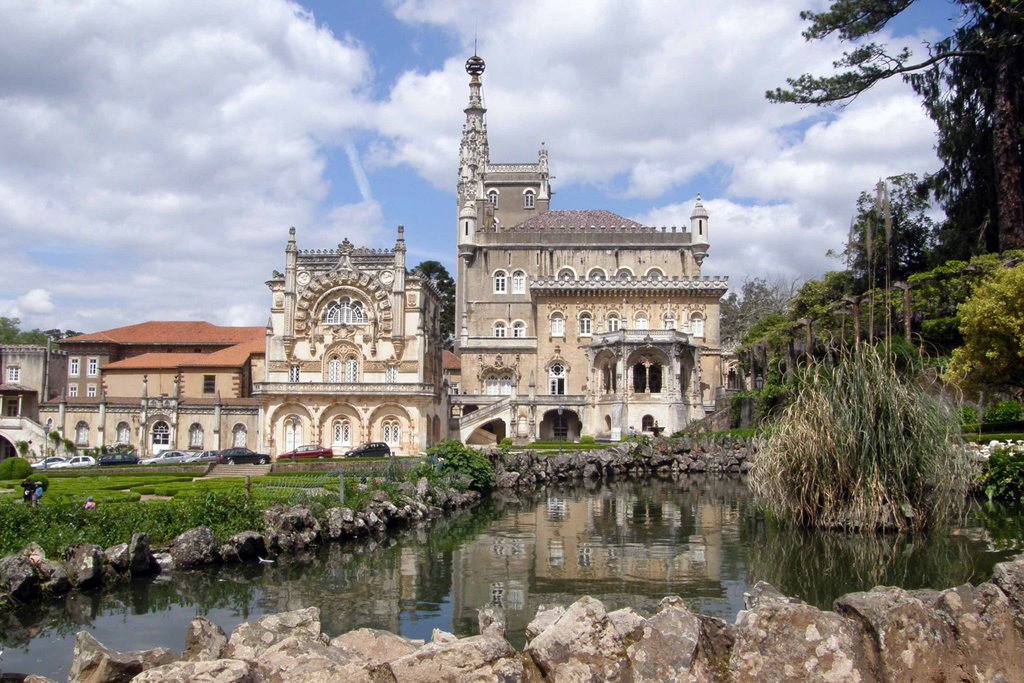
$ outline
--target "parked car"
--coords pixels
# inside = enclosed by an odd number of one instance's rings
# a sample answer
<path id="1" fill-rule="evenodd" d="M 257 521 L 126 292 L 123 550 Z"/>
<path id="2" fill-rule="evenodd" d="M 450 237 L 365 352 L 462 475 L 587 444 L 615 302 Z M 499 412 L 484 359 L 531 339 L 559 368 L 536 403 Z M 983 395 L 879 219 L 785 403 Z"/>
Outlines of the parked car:
<path id="1" fill-rule="evenodd" d="M 107 453 L 99 457 L 97 461 L 100 466 L 138 465 L 141 459 L 134 453 Z"/>
<path id="2" fill-rule="evenodd" d="M 34 469 L 46 469 L 55 468 L 56 466 L 67 462 L 68 458 L 61 456 L 50 456 L 39 462 L 34 463 L 30 466 Z"/>
<path id="3" fill-rule="evenodd" d="M 278 460 L 314 459 L 333 458 L 333 449 L 315 445 L 305 445 L 283 454 L 277 456 Z"/>
<path id="4" fill-rule="evenodd" d="M 257 453 L 247 448 L 239 447 L 222 450 L 219 454 L 217 462 L 223 464 L 266 464 L 270 462 L 270 455 Z"/>
<path id="5" fill-rule="evenodd" d="M 176 450 L 165 450 L 153 457 L 141 460 L 140 465 L 167 464 L 182 464 L 190 454 L 184 451 Z"/>
<path id="6" fill-rule="evenodd" d="M 214 450 L 206 450 L 204 451 L 191 453 L 183 462 L 188 464 L 218 462 L 218 451 Z"/>
<path id="7" fill-rule="evenodd" d="M 51 469 L 90 467 L 96 465 L 96 460 L 91 456 L 79 455 L 81 456 L 75 456 L 62 463 L 51 466 Z"/>
<path id="8" fill-rule="evenodd" d="M 392 453 L 390 447 L 385 442 L 372 442 L 357 447 L 345 453 L 344 457 L 364 457 L 368 458 L 381 457 L 391 457 Z"/>

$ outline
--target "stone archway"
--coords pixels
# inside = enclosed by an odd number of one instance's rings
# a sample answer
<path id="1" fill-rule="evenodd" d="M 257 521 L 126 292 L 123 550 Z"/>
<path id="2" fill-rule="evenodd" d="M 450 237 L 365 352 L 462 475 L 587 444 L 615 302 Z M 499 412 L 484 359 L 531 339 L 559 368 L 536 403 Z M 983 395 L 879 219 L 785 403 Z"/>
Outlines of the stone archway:
<path id="1" fill-rule="evenodd" d="M 582 430 L 582 422 L 578 413 L 571 409 L 563 408 L 561 409 L 550 409 L 545 412 L 539 426 L 538 439 L 544 441 L 559 441 L 574 442 L 580 438 Z"/>
<path id="2" fill-rule="evenodd" d="M 476 428 L 466 441 L 467 445 L 495 445 L 507 436 L 507 427 L 504 419 L 499 418 L 495 418 Z"/>

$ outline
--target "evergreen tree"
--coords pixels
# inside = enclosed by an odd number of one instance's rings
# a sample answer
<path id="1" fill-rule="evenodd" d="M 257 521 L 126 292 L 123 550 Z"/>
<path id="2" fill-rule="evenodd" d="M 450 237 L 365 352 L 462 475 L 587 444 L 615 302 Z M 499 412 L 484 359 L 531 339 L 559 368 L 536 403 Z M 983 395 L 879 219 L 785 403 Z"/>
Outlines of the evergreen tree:
<path id="1" fill-rule="evenodd" d="M 413 269 L 432 282 L 437 288 L 441 294 L 442 303 L 441 320 L 441 330 L 444 348 L 451 351 L 454 347 L 455 331 L 455 282 L 443 264 L 435 260 L 426 260 Z"/>
<path id="2" fill-rule="evenodd" d="M 945 168 L 934 178 L 936 194 L 947 208 L 954 227 L 954 236 L 947 235 L 946 244 L 963 250 L 1024 248 L 1024 151 L 1020 142 L 1024 120 L 1024 7 L 1019 0 L 953 0 L 962 14 L 954 32 L 928 47 L 928 57 L 913 61 L 908 47 L 892 53 L 876 42 L 861 42 L 834 63 L 840 72 L 827 76 L 804 75 L 786 80 L 790 87 L 767 92 L 771 101 L 822 105 L 847 102 L 880 81 L 899 76 L 909 81 L 924 98 L 925 108 L 939 127 L 938 151 Z M 800 16 L 811 23 L 803 35 L 810 41 L 836 34 L 843 41 L 854 42 L 875 35 L 917 0 L 834 0 L 824 12 L 803 11 Z"/>

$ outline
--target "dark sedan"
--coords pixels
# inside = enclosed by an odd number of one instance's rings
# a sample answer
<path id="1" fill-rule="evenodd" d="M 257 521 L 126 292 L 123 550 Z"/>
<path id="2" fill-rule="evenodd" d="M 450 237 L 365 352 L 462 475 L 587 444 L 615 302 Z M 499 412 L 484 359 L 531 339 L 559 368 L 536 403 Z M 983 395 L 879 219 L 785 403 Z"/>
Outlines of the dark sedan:
<path id="1" fill-rule="evenodd" d="M 372 442 L 360 446 L 345 453 L 345 457 L 362 458 L 389 457 L 393 454 L 387 443 L 381 442 Z"/>
<path id="2" fill-rule="evenodd" d="M 139 465 L 140 459 L 135 453 L 107 453 L 99 457 L 97 461 L 99 466 L 110 466 Z"/>
<path id="3" fill-rule="evenodd" d="M 221 464 L 266 464 L 271 461 L 269 455 L 257 453 L 247 448 L 237 447 L 223 450 L 218 454 L 217 462 Z"/>
<path id="4" fill-rule="evenodd" d="M 313 459 L 333 458 L 333 449 L 315 445 L 307 445 L 298 447 L 291 451 L 278 455 L 277 460 Z"/>

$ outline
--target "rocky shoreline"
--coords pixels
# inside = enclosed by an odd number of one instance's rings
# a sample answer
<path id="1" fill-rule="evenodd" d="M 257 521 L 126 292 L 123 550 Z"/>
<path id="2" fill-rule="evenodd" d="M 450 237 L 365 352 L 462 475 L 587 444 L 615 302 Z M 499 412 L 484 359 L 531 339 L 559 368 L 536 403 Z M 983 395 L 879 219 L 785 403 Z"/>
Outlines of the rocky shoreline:
<path id="1" fill-rule="evenodd" d="M 381 491 L 374 492 L 366 509 L 356 511 L 345 507 L 328 508 L 324 525 L 305 507 L 274 508 L 264 513 L 265 529 L 240 532 L 219 545 L 210 529 L 201 526 L 183 532 L 166 547 L 154 549 L 147 534 L 135 534 L 129 542 L 107 548 L 86 544 L 75 547 L 63 560 L 48 558 L 36 543 L 0 560 L 0 606 L 9 606 L 105 586 L 124 579 L 223 563 L 256 562 L 262 557 L 303 552 L 325 541 L 339 541 L 388 532 L 389 528 L 421 523 L 442 516 L 446 511 L 472 507 L 482 498 L 477 491 L 432 488 L 424 478 L 415 484 L 400 484 L 398 500 L 393 502 Z M 555 482 L 656 476 L 669 477 L 692 473 L 746 473 L 753 447 L 740 440 L 716 441 L 684 438 L 618 444 L 607 449 L 546 455 L 528 451 L 505 453 L 495 448 L 486 452 L 495 469 L 496 489 L 515 491 Z"/>
<path id="2" fill-rule="evenodd" d="M 733 624 L 688 610 L 683 600 L 674 596 L 663 599 L 654 614 L 646 617 L 628 608 L 607 612 L 600 601 L 585 596 L 569 606 L 540 607 L 526 631 L 526 646 L 519 652 L 506 640 L 503 613 L 491 607 L 479 612 L 479 635 L 461 638 L 436 629 L 429 642 L 407 639 L 385 631 L 361 628 L 330 639 L 322 630 L 317 607 L 266 616 L 238 626 L 230 636 L 205 618 L 196 617 L 189 626 L 182 655 L 165 648 L 125 653 L 110 651 L 84 630 L 77 636 L 69 683 L 157 682 L 238 683 L 316 683 L 339 680 L 354 683 L 422 683 L 431 682 L 530 683 L 576 681 L 635 683 L 671 681 L 1015 681 L 1024 669 L 1024 558 L 996 565 L 992 582 L 937 591 L 881 587 L 840 597 L 831 611 L 819 610 L 760 582 L 745 597 L 745 607 Z M 29 683 L 44 683 L 50 679 L 29 675 Z"/>

